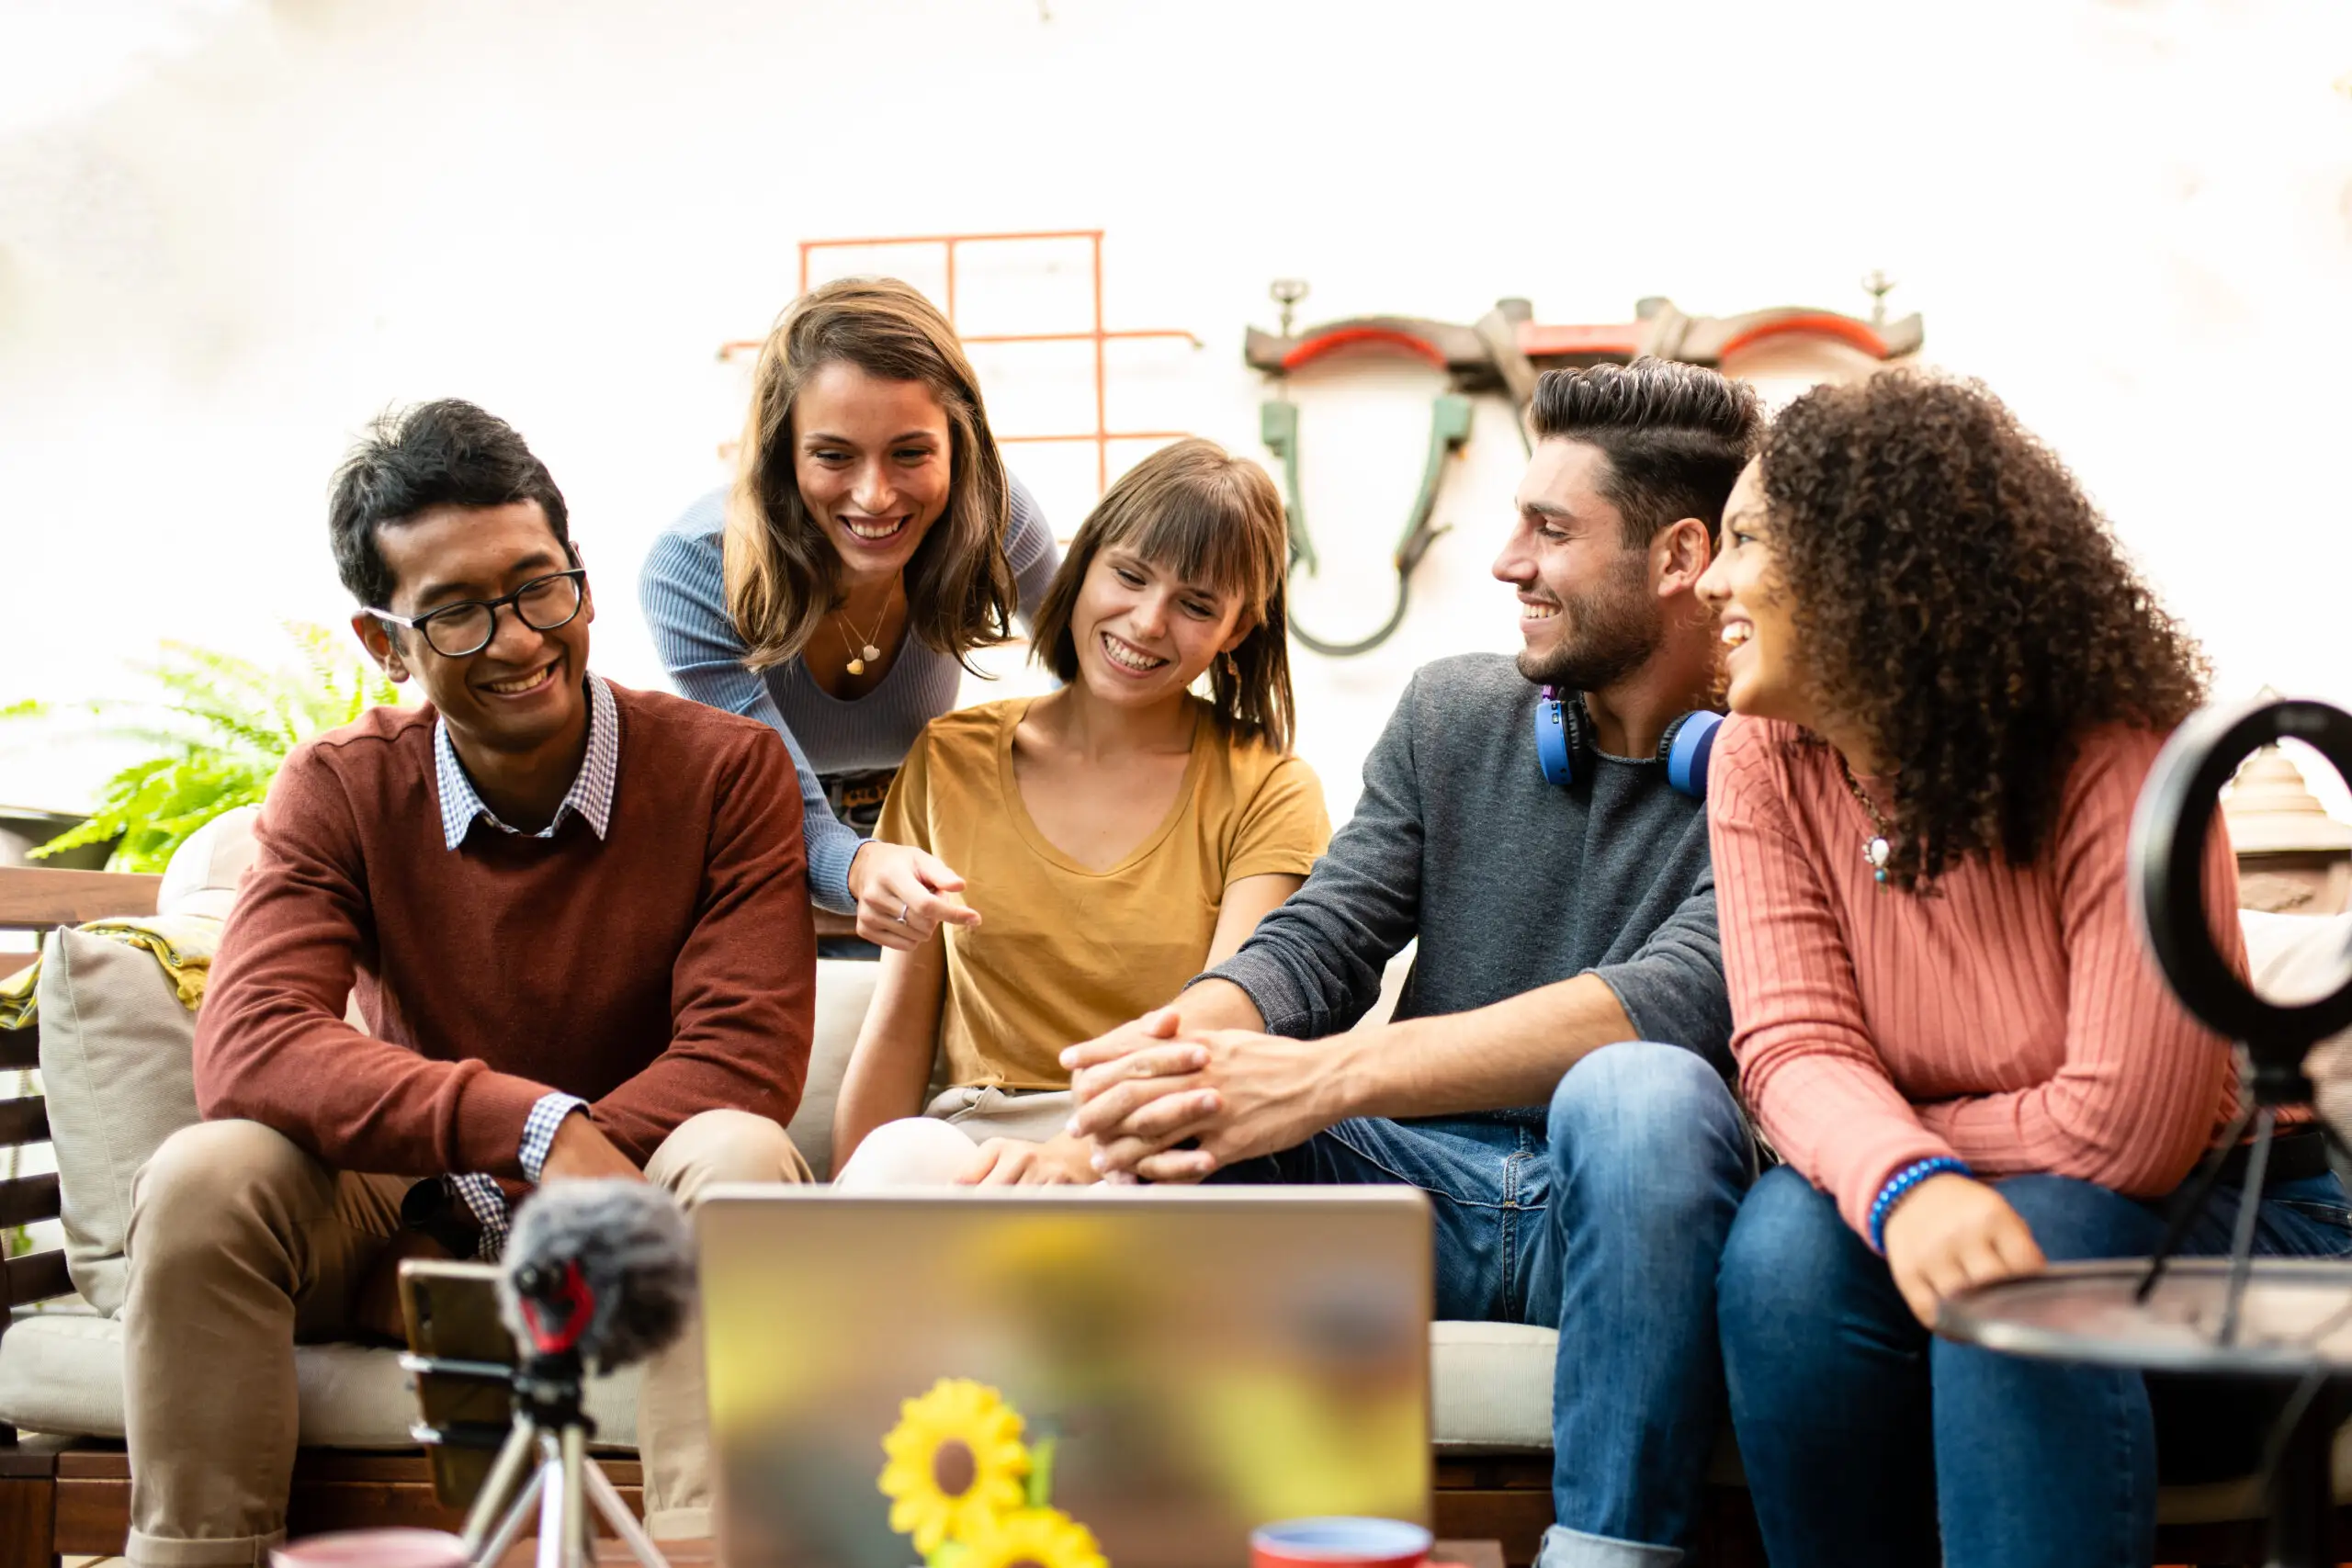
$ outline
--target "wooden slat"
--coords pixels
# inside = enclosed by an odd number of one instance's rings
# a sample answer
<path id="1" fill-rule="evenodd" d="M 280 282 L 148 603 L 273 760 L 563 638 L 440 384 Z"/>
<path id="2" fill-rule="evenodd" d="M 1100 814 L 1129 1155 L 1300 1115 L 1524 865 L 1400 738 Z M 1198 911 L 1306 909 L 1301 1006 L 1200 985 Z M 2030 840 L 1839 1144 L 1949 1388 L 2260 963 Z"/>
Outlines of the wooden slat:
<path id="1" fill-rule="evenodd" d="M 19 1146 L 49 1141 L 51 1134 L 45 1100 L 36 1095 L 14 1100 L 0 1100 L 0 1148 Z"/>
<path id="2" fill-rule="evenodd" d="M 38 953 L 30 951 L 0 951 L 0 978 L 4 978 L 27 967 L 38 958 Z"/>
<path id="3" fill-rule="evenodd" d="M 19 1434 L 14 1442 L 0 1445 L 0 1479 L 22 1478 L 49 1479 L 54 1476 L 57 1458 L 62 1450 L 77 1445 L 78 1439 L 50 1434 Z"/>
<path id="4" fill-rule="evenodd" d="M 39 1564 L 45 1568 L 55 1560 L 55 1551 L 52 1483 L 42 1478 L 0 1480 L 0 1561 L 11 1564 Z"/>
<path id="5" fill-rule="evenodd" d="M 0 1227 L 14 1226 L 58 1217 L 61 1213 L 58 1180 L 54 1172 L 0 1180 Z"/>
<path id="6" fill-rule="evenodd" d="M 294 1473 L 295 1483 L 386 1483 L 430 1485 L 430 1463 L 421 1450 L 374 1451 L 308 1448 L 299 1450 Z M 128 1454 L 119 1444 L 108 1443 L 70 1450 L 57 1456 L 57 1472 L 61 1477 L 80 1480 L 130 1480 Z M 598 1463 L 617 1488 L 641 1487 L 641 1465 L 636 1459 L 598 1453 Z"/>
<path id="7" fill-rule="evenodd" d="M 64 1478 L 61 1463 L 60 1476 L 55 1484 L 54 1551 L 61 1555 L 116 1556 L 123 1551 L 128 1532 L 130 1484 L 127 1476 L 119 1481 L 70 1481 Z"/>
<path id="8" fill-rule="evenodd" d="M 1548 1490 L 1467 1491 L 1440 1489 L 1432 1493 L 1432 1524 L 1437 1534 L 1446 1537 L 1499 1541 L 1505 1561 L 1514 1565 L 1531 1563 L 1545 1530 L 1555 1522 L 1554 1505 Z"/>
<path id="9" fill-rule="evenodd" d="M 151 874 L 0 867 L 0 929 L 40 930 L 109 917 L 153 914 L 161 876 Z"/>
<path id="10" fill-rule="evenodd" d="M 13 1307 L 69 1295 L 75 1293 L 63 1250 L 51 1249 L 6 1260 L 5 1266 L 6 1305 Z"/>
<path id="11" fill-rule="evenodd" d="M 37 1024 L 11 1030 L 0 1030 L 0 1070 L 38 1068 L 40 1037 Z"/>

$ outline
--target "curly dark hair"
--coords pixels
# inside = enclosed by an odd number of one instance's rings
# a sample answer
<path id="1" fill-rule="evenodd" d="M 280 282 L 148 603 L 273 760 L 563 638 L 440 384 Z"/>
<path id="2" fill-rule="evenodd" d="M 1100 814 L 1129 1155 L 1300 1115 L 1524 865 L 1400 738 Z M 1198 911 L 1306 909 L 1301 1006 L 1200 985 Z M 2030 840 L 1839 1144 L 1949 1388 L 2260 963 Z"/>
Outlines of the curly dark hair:
<path id="1" fill-rule="evenodd" d="M 2016 865 L 2033 860 L 2053 827 L 2061 792 L 2082 736 L 2104 723 L 2169 731 L 2204 700 L 2211 671 L 2202 652 L 2127 561 L 2107 522 L 2058 457 L 1981 383 L 1896 370 L 1804 393 L 1775 420 L 1759 454 L 1774 566 L 1791 601 L 1806 679 L 1826 716 L 1868 733 L 1898 775 L 1889 881 L 1913 890 L 1965 856 L 2000 854 Z"/>

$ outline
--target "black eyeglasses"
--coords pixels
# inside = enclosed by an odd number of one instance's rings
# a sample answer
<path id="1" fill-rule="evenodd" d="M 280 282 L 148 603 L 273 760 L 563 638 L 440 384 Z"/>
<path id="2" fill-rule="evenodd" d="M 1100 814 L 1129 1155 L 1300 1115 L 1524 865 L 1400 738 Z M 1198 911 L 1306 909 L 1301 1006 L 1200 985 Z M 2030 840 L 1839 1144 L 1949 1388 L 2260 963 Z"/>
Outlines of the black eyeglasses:
<path id="1" fill-rule="evenodd" d="M 435 652 L 446 658 L 468 658 L 487 647 L 494 636 L 497 609 L 511 605 L 521 623 L 537 631 L 551 631 L 567 624 L 577 615 L 582 604 L 585 569 L 576 568 L 530 580 L 505 595 L 493 600 L 456 602 L 413 618 L 372 607 L 364 612 L 384 622 L 418 631 Z"/>

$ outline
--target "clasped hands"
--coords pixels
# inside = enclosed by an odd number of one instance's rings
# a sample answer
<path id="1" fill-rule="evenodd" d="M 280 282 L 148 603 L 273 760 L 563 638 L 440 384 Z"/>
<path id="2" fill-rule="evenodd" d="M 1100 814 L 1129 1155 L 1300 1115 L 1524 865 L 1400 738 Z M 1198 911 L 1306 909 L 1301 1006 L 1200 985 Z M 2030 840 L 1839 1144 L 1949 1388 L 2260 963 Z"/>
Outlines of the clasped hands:
<path id="1" fill-rule="evenodd" d="M 1069 1135 L 1091 1141 L 1093 1168 L 1106 1179 L 1172 1183 L 1198 1182 L 1225 1166 L 1294 1146 L 1333 1121 L 1322 1101 L 1329 1081 L 1327 1050 L 1322 1045 L 1242 1030 L 1187 1030 L 1175 1008 L 1165 1008 L 1062 1053 L 1059 1062 L 1070 1071 L 1077 1110 L 1069 1124 Z"/>

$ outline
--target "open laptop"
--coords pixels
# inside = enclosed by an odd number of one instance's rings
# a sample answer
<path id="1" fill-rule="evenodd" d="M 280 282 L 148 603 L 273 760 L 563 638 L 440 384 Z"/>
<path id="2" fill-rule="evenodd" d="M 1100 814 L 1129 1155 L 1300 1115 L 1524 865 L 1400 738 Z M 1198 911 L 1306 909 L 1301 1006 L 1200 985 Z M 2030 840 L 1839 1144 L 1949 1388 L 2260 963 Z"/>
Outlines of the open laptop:
<path id="1" fill-rule="evenodd" d="M 763 1186 L 715 1189 L 696 1212 L 720 1558 L 733 1568 L 907 1568 L 923 1554 L 890 1524 L 884 1439 L 942 1379 L 973 1380 L 1018 1410 L 1026 1448 L 1052 1438 L 1051 1506 L 1089 1527 L 1116 1568 L 1218 1568 L 1247 1563 L 1250 1530 L 1274 1518 L 1362 1513 L 1428 1523 L 1430 1230 L 1425 1199 L 1410 1189 L 1188 1189 L 1112 1187 L 880 1193 Z"/>

